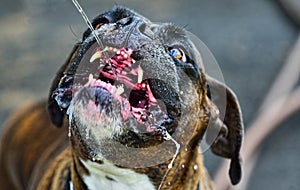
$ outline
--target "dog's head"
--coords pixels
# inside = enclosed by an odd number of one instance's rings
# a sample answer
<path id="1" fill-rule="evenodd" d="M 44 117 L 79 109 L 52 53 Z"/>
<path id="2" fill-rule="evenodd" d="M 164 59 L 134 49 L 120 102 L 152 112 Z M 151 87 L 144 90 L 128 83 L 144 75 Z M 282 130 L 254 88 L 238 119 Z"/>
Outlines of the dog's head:
<path id="1" fill-rule="evenodd" d="M 142 159 L 133 159 L 126 150 L 130 148 L 142 148 L 142 150 L 160 145 L 166 141 L 166 136 L 170 135 L 181 144 L 192 146 L 191 143 L 198 144 L 205 132 L 210 121 L 216 127 L 207 132 L 212 133 L 219 128 L 217 140 L 212 145 L 213 151 L 219 155 L 235 160 L 232 173 L 235 182 L 240 178 L 239 154 L 242 132 L 242 124 L 239 106 L 233 93 L 225 86 L 206 76 L 202 66 L 200 54 L 187 36 L 186 31 L 171 24 L 155 24 L 144 17 L 124 7 L 116 7 L 112 10 L 100 15 L 93 20 L 92 24 L 95 29 L 95 33 L 89 30 L 85 31 L 82 42 L 76 44 L 70 56 L 58 73 L 52 85 L 49 100 L 49 110 L 52 121 L 58 127 L 62 126 L 65 115 L 68 115 L 72 145 L 76 147 L 77 154 L 86 159 L 96 161 L 100 159 L 114 159 L 124 161 L 125 156 L 138 162 Z M 219 114 L 218 103 L 218 94 L 223 91 L 228 101 L 224 108 Z M 142 152 L 148 158 L 152 157 L 148 153 Z M 96 40 L 95 35 L 99 36 L 99 41 Z M 222 115 L 225 120 L 219 120 Z M 215 94 L 214 98 L 210 94 Z"/>

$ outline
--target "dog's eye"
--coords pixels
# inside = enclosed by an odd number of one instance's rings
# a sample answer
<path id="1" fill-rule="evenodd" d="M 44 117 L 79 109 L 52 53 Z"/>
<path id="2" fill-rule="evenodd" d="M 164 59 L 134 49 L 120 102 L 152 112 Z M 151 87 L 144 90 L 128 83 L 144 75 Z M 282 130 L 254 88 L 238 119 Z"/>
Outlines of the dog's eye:
<path id="1" fill-rule="evenodd" d="M 187 60 L 186 56 L 183 50 L 179 48 L 174 48 L 170 49 L 170 51 L 171 55 L 177 59 L 183 61 L 181 62 L 186 62 Z"/>

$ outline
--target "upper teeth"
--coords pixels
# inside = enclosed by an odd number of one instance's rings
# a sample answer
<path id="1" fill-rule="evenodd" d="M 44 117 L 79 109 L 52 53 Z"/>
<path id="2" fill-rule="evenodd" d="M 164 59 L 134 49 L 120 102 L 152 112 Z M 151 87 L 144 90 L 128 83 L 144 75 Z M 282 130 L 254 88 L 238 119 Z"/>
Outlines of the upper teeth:
<path id="1" fill-rule="evenodd" d="M 111 51 L 116 52 L 114 53 L 119 54 L 123 55 L 123 56 L 126 60 L 129 56 L 126 52 L 122 51 L 119 50 L 119 49 L 111 47 L 105 47 L 102 51 L 98 50 L 94 53 L 90 59 L 90 63 L 91 63 L 97 59 L 101 58 L 102 54 L 102 52 Z M 135 63 L 135 61 L 136 60 L 132 59 L 132 62 Z"/>

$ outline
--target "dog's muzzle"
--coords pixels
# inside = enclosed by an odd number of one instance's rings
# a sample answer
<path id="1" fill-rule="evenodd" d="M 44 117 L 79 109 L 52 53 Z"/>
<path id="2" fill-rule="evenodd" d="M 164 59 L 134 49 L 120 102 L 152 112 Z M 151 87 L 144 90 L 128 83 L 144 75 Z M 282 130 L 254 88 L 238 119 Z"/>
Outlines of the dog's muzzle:
<path id="1" fill-rule="evenodd" d="M 59 106 L 64 109 L 72 109 L 79 106 L 81 110 L 77 109 L 80 113 L 79 118 L 88 118 L 105 123 L 105 118 L 113 118 L 117 121 L 119 121 L 118 125 L 110 123 L 111 126 L 120 127 L 120 122 L 137 127 L 130 130 L 137 130 L 142 133 L 161 134 L 168 129 L 171 133 L 174 129 L 174 122 L 180 115 L 180 102 L 178 93 L 167 80 L 163 80 L 164 77 L 151 76 L 153 69 L 157 71 L 157 68 L 152 68 L 151 64 L 156 67 L 157 64 L 142 58 L 146 55 L 137 48 L 132 47 L 121 47 L 119 48 L 108 46 L 101 49 L 95 41 L 88 49 L 80 62 L 74 75 L 65 75 L 61 80 L 60 85 L 56 90 L 53 95 Z"/>

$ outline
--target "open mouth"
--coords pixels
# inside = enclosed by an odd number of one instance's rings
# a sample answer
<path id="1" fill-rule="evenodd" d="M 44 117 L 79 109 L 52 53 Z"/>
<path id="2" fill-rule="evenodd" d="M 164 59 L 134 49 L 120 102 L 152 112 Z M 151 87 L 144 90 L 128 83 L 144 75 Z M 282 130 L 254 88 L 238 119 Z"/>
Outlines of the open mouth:
<path id="1" fill-rule="evenodd" d="M 97 48 L 90 54 L 88 63 L 84 63 L 85 72 L 85 76 L 79 75 L 77 77 L 79 82 L 72 81 L 72 85 L 66 88 L 59 88 L 55 91 L 54 96 L 59 105 L 63 108 L 67 108 L 69 105 L 72 97 L 80 97 L 81 101 L 89 100 L 89 104 L 93 103 L 93 108 L 87 108 L 90 109 L 96 109 L 102 114 L 110 115 L 114 111 L 114 103 L 117 103 L 119 108 L 121 117 L 124 122 L 132 118 L 144 127 L 145 132 L 160 134 L 163 134 L 167 127 L 173 123 L 179 111 L 174 106 L 169 104 L 157 97 L 157 92 L 152 91 L 152 79 L 144 79 L 144 74 L 145 72 L 139 63 L 133 57 L 133 50 L 128 48 L 120 48 L 106 47 L 103 49 Z M 158 84 L 155 85 L 163 87 L 164 83 Z"/>

